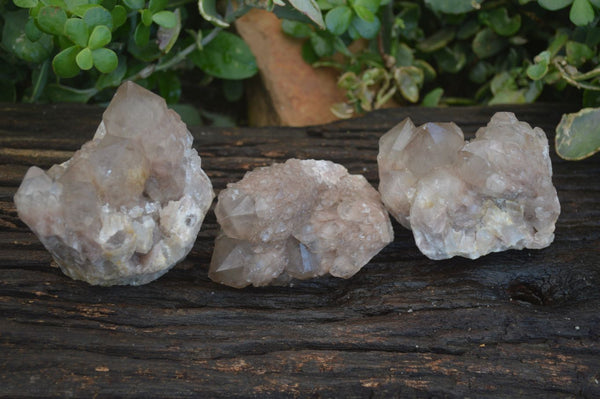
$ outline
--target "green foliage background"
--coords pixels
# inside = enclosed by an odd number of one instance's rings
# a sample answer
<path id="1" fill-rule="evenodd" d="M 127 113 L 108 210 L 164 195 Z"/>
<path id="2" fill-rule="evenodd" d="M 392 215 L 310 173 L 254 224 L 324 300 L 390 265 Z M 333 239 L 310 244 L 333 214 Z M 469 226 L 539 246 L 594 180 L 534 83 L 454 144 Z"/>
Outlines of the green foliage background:
<path id="1" fill-rule="evenodd" d="M 600 92 L 598 60 L 600 0 L 198 0 L 0 0 L 1 47 L 0 56 L 0 101 L 54 101 L 106 102 L 122 80 L 133 80 L 160 93 L 170 104 L 177 104 L 181 95 L 181 73 L 196 68 L 198 81 L 222 80 L 222 96 L 234 102 L 243 95 L 243 80 L 257 73 L 256 61 L 248 47 L 231 28 L 232 21 L 255 7 L 271 10 L 283 19 L 282 28 L 286 34 L 304 40 L 303 58 L 316 67 L 329 66 L 340 70 L 339 85 L 347 91 L 347 101 L 333 107 L 332 112 L 343 118 L 381 107 L 392 99 L 401 104 L 413 103 L 429 106 L 473 104 L 528 103 L 538 100 L 574 102 L 592 108 L 600 106 Z M 587 111 L 565 121 L 558 130 L 563 156 L 577 159 L 600 149 L 600 133 L 574 132 L 576 126 L 593 126 L 597 114 Z M 578 151 L 569 153 L 569 144 L 578 136 Z M 576 118 L 587 118 L 587 123 L 578 123 Z"/>

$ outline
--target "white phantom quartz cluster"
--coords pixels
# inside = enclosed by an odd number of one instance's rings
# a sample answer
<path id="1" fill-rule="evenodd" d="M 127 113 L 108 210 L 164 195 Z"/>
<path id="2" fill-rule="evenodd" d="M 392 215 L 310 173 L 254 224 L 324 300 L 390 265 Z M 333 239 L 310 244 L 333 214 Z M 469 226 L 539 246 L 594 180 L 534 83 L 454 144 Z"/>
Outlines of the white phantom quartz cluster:
<path id="1" fill-rule="evenodd" d="M 230 184 L 219 195 L 215 211 L 222 230 L 216 241 L 209 273 L 210 279 L 239 289 L 248 285 L 261 286 L 271 283 L 284 284 L 294 278 L 305 279 L 329 273 L 335 277 L 349 278 L 359 271 L 366 263 L 393 239 L 393 232 L 389 217 L 382 203 L 378 192 L 360 175 L 350 175 L 344 167 L 329 161 L 291 159 L 283 164 L 276 164 L 249 172 L 239 182 Z"/>
<path id="2" fill-rule="evenodd" d="M 143 284 L 160 277 L 191 250 L 204 217 L 214 198 L 211 182 L 201 168 L 201 160 L 192 144 L 193 138 L 177 114 L 168 108 L 162 98 L 130 81 L 120 87 L 106 111 L 93 139 L 82 146 L 70 160 L 52 167 L 46 172 L 37 167 L 30 168 L 14 198 L 20 217 L 38 236 L 65 274 L 75 279 L 82 280 L 94 285 Z"/>
<path id="3" fill-rule="evenodd" d="M 489 253 L 508 249 L 543 248 L 553 242 L 555 225 L 560 209 L 557 193 L 552 183 L 552 169 L 547 138 L 543 131 L 517 119 L 514 114 L 502 112 L 494 115 L 486 127 L 479 128 L 473 141 L 465 142 L 460 128 L 453 123 L 427 123 L 417 128 L 408 118 L 380 138 L 378 159 L 380 182 L 379 189 L 384 203 L 391 213 L 403 226 L 412 229 L 417 246 L 430 259 L 446 259 L 457 255 L 474 259 Z"/>

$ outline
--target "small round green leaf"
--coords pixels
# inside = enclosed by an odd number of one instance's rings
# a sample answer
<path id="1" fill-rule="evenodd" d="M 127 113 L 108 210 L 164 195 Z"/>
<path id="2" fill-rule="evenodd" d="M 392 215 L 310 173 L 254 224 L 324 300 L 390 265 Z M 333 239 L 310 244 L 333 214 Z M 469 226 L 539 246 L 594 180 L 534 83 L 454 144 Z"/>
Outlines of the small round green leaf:
<path id="1" fill-rule="evenodd" d="M 375 18 L 375 14 L 372 12 L 367 8 L 363 6 L 358 5 L 354 5 L 354 7 L 353 8 L 359 18 L 367 22 L 373 22 Z"/>
<path id="2" fill-rule="evenodd" d="M 433 54 L 439 69 L 446 72 L 451 73 L 457 73 L 462 70 L 466 64 L 467 59 L 466 54 L 463 48 L 458 45 L 451 47 L 445 47 L 439 50 Z"/>
<path id="3" fill-rule="evenodd" d="M 543 78 L 547 74 L 548 70 L 548 63 L 546 62 L 539 62 L 541 63 L 536 63 L 529 66 L 526 71 L 528 77 L 533 80 L 539 80 Z"/>
<path id="4" fill-rule="evenodd" d="M 485 58 L 490 57 L 496 54 L 506 47 L 507 43 L 506 40 L 498 36 L 495 32 L 488 28 L 486 28 L 479 32 L 475 37 L 472 42 L 472 49 L 476 55 L 480 58 Z"/>
<path id="5" fill-rule="evenodd" d="M 142 23 L 140 22 L 137 26 L 134 32 L 134 39 L 136 44 L 140 47 L 144 47 L 148 44 L 150 35 L 150 28 Z"/>
<path id="6" fill-rule="evenodd" d="M 83 18 L 83 17 L 88 10 L 92 8 L 98 7 L 98 5 L 96 4 L 89 4 L 85 3 L 85 4 L 78 5 L 72 10 L 72 14 L 81 18 Z"/>
<path id="7" fill-rule="evenodd" d="M 424 96 L 422 101 L 422 105 L 426 107 L 435 107 L 439 106 L 440 101 L 443 95 L 444 91 L 443 89 L 439 87 L 432 90 Z"/>
<path id="8" fill-rule="evenodd" d="M 480 27 L 479 21 L 475 18 L 471 18 L 461 24 L 461 25 L 457 32 L 456 37 L 461 40 L 467 39 L 475 35 L 478 31 Z"/>
<path id="9" fill-rule="evenodd" d="M 115 87 L 119 86 L 125 76 L 127 69 L 127 65 L 125 57 L 121 56 L 118 60 L 118 64 L 117 68 L 113 71 L 107 74 L 103 74 L 99 76 L 96 82 L 95 87 L 98 91 L 110 87 Z"/>
<path id="10" fill-rule="evenodd" d="M 82 6 L 89 4 L 89 0 L 66 0 L 64 1 L 66 8 L 66 10 L 71 13 L 75 13 L 75 10 Z"/>
<path id="11" fill-rule="evenodd" d="M 36 25 L 34 20 L 30 18 L 27 22 L 25 26 L 25 31 L 27 38 L 33 42 L 35 42 L 39 40 L 42 36 L 43 33 Z"/>
<path id="12" fill-rule="evenodd" d="M 256 59 L 245 42 L 240 37 L 228 32 L 221 31 L 215 38 L 206 45 L 202 51 L 196 51 L 189 56 L 197 66 L 205 72 L 213 76 L 225 79 L 243 79 L 248 78 L 256 74 L 258 70 L 256 63 Z"/>
<path id="13" fill-rule="evenodd" d="M 377 13 L 378 10 L 381 4 L 381 0 L 353 0 L 349 3 L 354 6 L 358 6 L 363 7 L 369 10 L 373 14 Z M 346 4 L 346 1 L 342 0 L 343 1 L 339 1 L 340 4 L 336 4 L 339 5 Z M 337 3 L 339 2 L 334 0 L 333 4 Z"/>
<path id="14" fill-rule="evenodd" d="M 50 34 L 58 36 L 63 34 L 64 29 L 64 25 L 67 20 L 66 12 L 62 9 L 58 7 L 54 6 L 46 6 L 41 8 L 37 16 L 37 20 L 39 28 L 43 31 Z"/>
<path id="15" fill-rule="evenodd" d="M 502 36 L 512 36 L 518 32 L 521 26 L 521 15 L 517 14 L 511 18 L 508 14 L 508 10 L 504 7 L 499 8 L 493 9 L 488 12 L 488 23 L 491 28 L 498 34 Z"/>
<path id="16" fill-rule="evenodd" d="M 494 97 L 489 101 L 488 105 L 507 104 L 522 104 L 527 102 L 525 95 L 525 89 L 515 90 L 510 90 L 506 89 L 508 90 L 503 90 L 494 95 Z"/>
<path id="17" fill-rule="evenodd" d="M 52 66 L 54 71 L 57 76 L 64 78 L 70 78 L 75 76 L 79 73 L 80 69 L 76 61 L 76 57 L 80 50 L 80 47 L 76 46 L 71 46 L 62 51 L 55 56 L 52 62 Z"/>
<path id="18" fill-rule="evenodd" d="M 283 32 L 288 35 L 297 38 L 305 38 L 309 37 L 312 31 L 311 27 L 308 24 L 287 19 L 283 19 L 281 24 Z"/>
<path id="19" fill-rule="evenodd" d="M 345 6 L 340 6 L 334 8 L 327 12 L 325 19 L 325 22 L 328 30 L 335 35 L 340 35 L 344 33 L 348 28 L 351 22 L 353 16 L 352 11 L 349 7 Z"/>
<path id="20" fill-rule="evenodd" d="M 600 150 L 600 108 L 585 108 L 576 113 L 568 114 L 563 115 L 562 119 L 556 129 L 555 147 L 558 155 L 567 160 L 578 160 L 583 159 L 592 155 Z"/>
<path id="21" fill-rule="evenodd" d="M 94 28 L 89 38 L 88 47 L 92 50 L 100 48 L 106 46 L 111 41 L 112 37 L 110 30 L 106 26 L 100 25 Z"/>
<path id="22" fill-rule="evenodd" d="M 13 2 L 17 7 L 26 8 L 33 8 L 37 6 L 38 4 L 38 0 L 13 0 Z"/>
<path id="23" fill-rule="evenodd" d="M 173 28 L 177 25 L 177 19 L 175 15 L 172 11 L 160 11 L 153 15 L 152 16 L 152 20 L 159 25 L 163 27 L 168 29 Z"/>
<path id="24" fill-rule="evenodd" d="M 152 13 L 150 10 L 146 9 L 140 11 L 141 20 L 144 25 L 149 26 L 152 24 Z"/>
<path id="25" fill-rule="evenodd" d="M 137 10 L 143 8 L 145 4 L 145 0 L 123 0 L 123 3 L 129 8 L 133 10 Z"/>
<path id="26" fill-rule="evenodd" d="M 361 37 L 367 39 L 372 39 L 376 37 L 379 32 L 381 25 L 379 18 L 376 16 L 374 16 L 373 22 L 368 22 L 361 18 L 355 16 L 352 20 L 351 25 Z"/>
<path id="27" fill-rule="evenodd" d="M 515 91 L 514 90 L 519 89 L 514 77 L 508 71 L 504 71 L 496 74 L 493 78 L 490 83 L 490 88 L 493 94 L 498 94 L 501 92 Z"/>
<path id="28" fill-rule="evenodd" d="M 88 70 L 92 68 L 93 64 L 92 51 L 87 47 L 79 51 L 79 52 L 76 57 L 76 62 L 80 69 L 84 70 Z"/>
<path id="29" fill-rule="evenodd" d="M 91 30 L 94 26 L 104 25 L 112 31 L 113 25 L 112 16 L 110 12 L 104 8 L 100 6 L 96 6 L 88 9 L 84 14 L 83 19 Z"/>
<path id="30" fill-rule="evenodd" d="M 417 48 L 421 51 L 426 53 L 430 53 L 438 50 L 448 45 L 454 39 L 455 35 L 455 30 L 452 26 L 447 28 L 443 28 L 439 30 L 435 33 L 429 37 L 421 41 L 417 44 Z"/>
<path id="31" fill-rule="evenodd" d="M 153 14 L 158 12 L 162 10 L 167 6 L 168 2 L 168 0 L 150 0 L 149 3 L 148 8 Z"/>
<path id="32" fill-rule="evenodd" d="M 92 51 L 93 62 L 95 67 L 102 73 L 110 73 L 116 69 L 118 65 L 118 58 L 115 52 L 109 49 L 105 48 L 100 48 Z"/>
<path id="33" fill-rule="evenodd" d="M 592 49 L 585 44 L 573 41 L 568 41 L 566 45 L 566 49 L 567 59 L 568 63 L 577 67 L 583 65 L 587 61 L 594 57 L 595 53 Z"/>
<path id="34" fill-rule="evenodd" d="M 542 7 L 549 10 L 553 11 L 561 9 L 566 7 L 572 3 L 573 3 L 573 0 L 538 0 L 538 4 Z"/>
<path id="35" fill-rule="evenodd" d="M 450 14 L 461 14 L 478 9 L 480 8 L 480 4 L 484 0 L 425 0 L 425 4 L 431 9 L 435 11 Z"/>
<path id="36" fill-rule="evenodd" d="M 126 22 L 127 18 L 127 13 L 126 9 L 122 6 L 120 5 L 116 5 L 111 11 L 111 15 L 113 22 L 113 30 L 121 26 Z"/>
<path id="37" fill-rule="evenodd" d="M 571 8 L 569 16 L 571 21 L 578 26 L 584 26 L 590 23 L 594 20 L 594 11 L 592 6 L 588 0 L 574 0 L 573 4 Z"/>
<path id="38" fill-rule="evenodd" d="M 89 37 L 87 24 L 81 19 L 75 17 L 67 20 L 65 24 L 65 35 L 74 43 L 82 47 L 88 46 L 87 45 Z"/>

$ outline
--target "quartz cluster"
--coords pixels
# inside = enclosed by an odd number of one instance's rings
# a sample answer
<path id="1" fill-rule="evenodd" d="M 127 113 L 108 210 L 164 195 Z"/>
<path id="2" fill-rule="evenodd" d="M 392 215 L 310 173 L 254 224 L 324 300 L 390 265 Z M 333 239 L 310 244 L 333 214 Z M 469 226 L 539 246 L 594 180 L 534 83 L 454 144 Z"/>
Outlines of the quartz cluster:
<path id="1" fill-rule="evenodd" d="M 214 195 L 210 181 L 201 168 L 201 159 L 192 147 L 193 138 L 177 114 L 168 108 L 162 98 L 130 81 L 120 87 L 106 111 L 93 139 L 82 146 L 69 161 L 52 167 L 46 172 L 37 167 L 30 168 L 14 198 L 20 217 L 38 236 L 65 274 L 75 279 L 84 280 L 94 285 L 144 284 L 161 276 L 190 251 Z"/>
<path id="2" fill-rule="evenodd" d="M 413 231 L 416 243 L 420 250 L 431 259 L 446 259 L 457 255 L 474 259 L 491 252 L 514 249 L 547 247 L 553 241 L 555 224 L 561 210 L 556 191 L 552 183 L 552 169 L 547 138 L 543 131 L 517 119 L 512 113 L 496 113 L 486 127 L 479 128 L 473 141 L 465 142 L 460 128 L 453 123 L 430 123 L 417 127 L 408 118 L 380 138 L 378 159 L 380 180 L 379 190 L 385 205 L 400 223 Z"/>
<path id="3" fill-rule="evenodd" d="M 276 164 L 249 172 L 239 182 L 230 184 L 219 195 L 215 211 L 222 230 L 216 241 L 209 273 L 209 278 L 227 285 L 240 288 L 248 285 L 261 286 L 271 283 L 285 284 L 293 278 L 304 279 L 329 273 L 337 277 L 348 278 L 355 274 L 376 254 L 393 239 L 393 232 L 387 212 L 382 203 L 378 192 L 361 175 L 350 175 L 344 167 L 329 161 L 291 159 L 283 164 Z"/>

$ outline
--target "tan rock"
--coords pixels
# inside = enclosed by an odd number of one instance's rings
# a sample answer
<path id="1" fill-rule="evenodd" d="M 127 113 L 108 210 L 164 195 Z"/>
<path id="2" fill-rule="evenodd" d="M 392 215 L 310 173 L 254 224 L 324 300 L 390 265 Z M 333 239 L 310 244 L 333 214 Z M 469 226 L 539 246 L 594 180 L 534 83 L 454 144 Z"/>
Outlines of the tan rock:
<path id="1" fill-rule="evenodd" d="M 314 68 L 303 60 L 301 53 L 302 41 L 286 36 L 281 29 L 281 20 L 272 13 L 255 8 L 236 21 L 236 29 L 250 47 L 257 60 L 264 91 L 255 87 L 256 81 L 248 93 L 250 124 L 260 126 L 277 124 L 287 126 L 302 126 L 326 123 L 338 119 L 329 111 L 332 104 L 346 100 L 344 92 L 337 87 L 337 71 L 330 68 Z"/>

